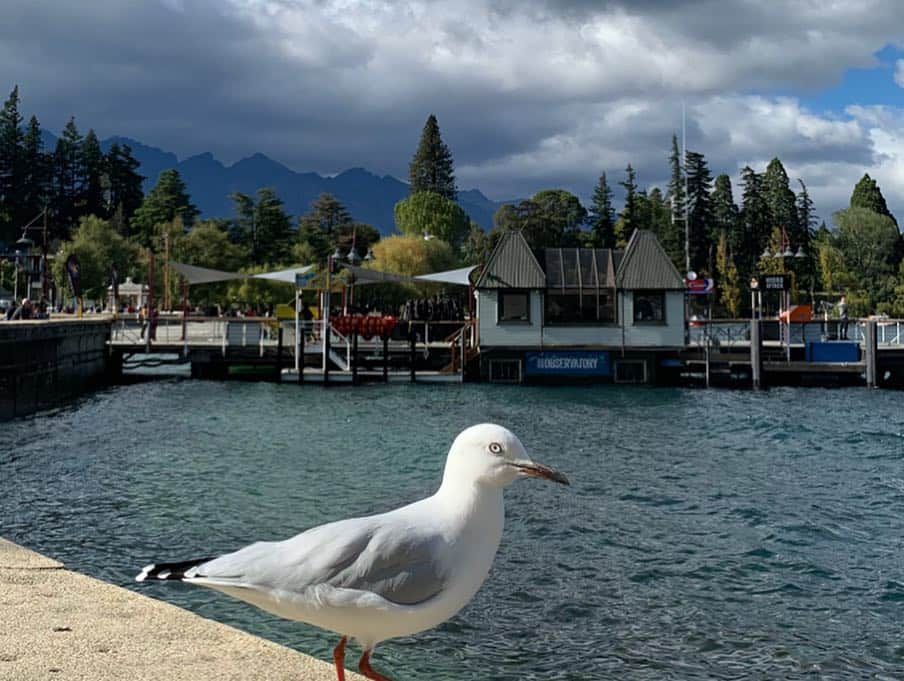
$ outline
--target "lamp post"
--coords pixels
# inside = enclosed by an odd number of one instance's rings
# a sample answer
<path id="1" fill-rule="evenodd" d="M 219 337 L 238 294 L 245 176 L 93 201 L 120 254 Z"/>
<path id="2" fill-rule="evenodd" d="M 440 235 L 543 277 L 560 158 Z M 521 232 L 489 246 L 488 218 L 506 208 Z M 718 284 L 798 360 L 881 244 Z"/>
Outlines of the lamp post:
<path id="1" fill-rule="evenodd" d="M 782 299 L 779 312 L 779 322 L 784 338 L 786 361 L 790 363 L 791 355 L 791 297 L 790 286 L 782 292 Z M 773 254 L 767 246 L 761 256 L 762 260 L 772 258 L 784 262 L 787 258 L 802 259 L 807 257 L 803 247 L 799 246 L 796 252 L 792 250 L 790 241 L 785 226 L 781 226 L 781 243 Z M 782 313 L 787 313 L 787 325 L 782 326 Z M 790 273 L 793 278 L 793 269 Z"/>

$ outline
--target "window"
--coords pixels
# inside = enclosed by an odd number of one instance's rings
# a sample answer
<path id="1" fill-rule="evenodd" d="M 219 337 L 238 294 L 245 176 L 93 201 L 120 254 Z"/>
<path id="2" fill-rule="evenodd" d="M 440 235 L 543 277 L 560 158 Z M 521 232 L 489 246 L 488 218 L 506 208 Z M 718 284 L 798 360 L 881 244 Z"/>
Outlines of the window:
<path id="1" fill-rule="evenodd" d="M 666 321 L 665 312 L 665 293 L 660 291 L 656 292 L 644 291 L 636 291 L 634 294 L 634 323 L 663 323 Z"/>
<path id="2" fill-rule="evenodd" d="M 521 322 L 526 323 L 530 323 L 530 293 L 526 291 L 499 291 L 498 296 L 498 322 L 503 323 Z"/>
<path id="3" fill-rule="evenodd" d="M 614 290 L 608 289 L 587 289 L 549 290 L 545 294 L 545 323 L 551 325 L 605 324 L 615 322 Z"/>

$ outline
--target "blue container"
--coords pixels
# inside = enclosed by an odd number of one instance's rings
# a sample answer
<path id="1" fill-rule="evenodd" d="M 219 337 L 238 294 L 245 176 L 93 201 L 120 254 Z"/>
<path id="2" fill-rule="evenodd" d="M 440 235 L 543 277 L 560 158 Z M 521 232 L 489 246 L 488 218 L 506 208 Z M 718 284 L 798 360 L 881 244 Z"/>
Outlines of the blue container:
<path id="1" fill-rule="evenodd" d="M 806 346 L 806 361 L 813 362 L 856 362 L 860 361 L 860 348 L 859 343 L 847 341 L 840 341 L 818 342 L 808 342 Z"/>

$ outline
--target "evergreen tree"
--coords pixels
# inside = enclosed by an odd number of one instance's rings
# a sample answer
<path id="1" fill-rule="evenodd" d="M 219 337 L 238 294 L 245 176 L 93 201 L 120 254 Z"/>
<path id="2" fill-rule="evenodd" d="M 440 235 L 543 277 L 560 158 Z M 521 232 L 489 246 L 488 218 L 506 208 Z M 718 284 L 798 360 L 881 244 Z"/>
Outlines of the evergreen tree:
<path id="1" fill-rule="evenodd" d="M 726 309 L 729 316 L 735 318 L 739 316 L 742 302 L 741 278 L 733 259 L 730 248 L 728 234 L 722 230 L 719 235 L 716 252 L 716 273 L 718 289 L 721 303 Z"/>
<path id="2" fill-rule="evenodd" d="M 24 209 L 28 220 L 34 219 L 45 207 L 49 198 L 50 184 L 50 175 L 52 167 L 52 159 L 44 152 L 40 126 L 36 116 L 31 116 L 26 130 L 23 145 L 24 187 Z"/>
<path id="3" fill-rule="evenodd" d="M 70 118 L 57 142 L 53 157 L 53 173 L 52 204 L 61 237 L 66 238 L 81 214 L 79 210 L 81 183 L 83 177 L 81 148 L 83 139 L 76 126 L 74 118 Z"/>
<path id="4" fill-rule="evenodd" d="M 589 212 L 590 216 L 590 228 L 593 234 L 593 242 L 597 247 L 606 248 L 615 248 L 616 243 L 615 230 L 615 212 L 612 202 L 612 191 L 608 184 L 605 171 L 599 178 L 592 197 L 592 206 Z"/>
<path id="5" fill-rule="evenodd" d="M 805 239 L 798 221 L 796 199 L 794 193 L 790 188 L 789 178 L 779 158 L 773 158 L 768 165 L 763 177 L 763 194 L 771 219 L 771 228 L 785 229 L 791 249 L 797 249 Z"/>
<path id="6" fill-rule="evenodd" d="M 661 239 L 662 245 L 680 271 L 685 270 L 685 205 L 686 201 L 685 190 L 685 177 L 681 162 L 681 156 L 676 135 L 672 134 L 671 151 L 669 156 L 670 178 L 666 193 L 666 197 L 670 210 L 670 225 L 664 232 Z"/>
<path id="7" fill-rule="evenodd" d="M 80 165 L 83 172 L 80 195 L 80 212 L 84 215 L 93 215 L 99 217 L 109 217 L 104 195 L 105 191 L 104 184 L 109 181 L 106 176 L 105 158 L 94 130 L 90 129 L 83 139 L 81 146 L 81 161 Z"/>
<path id="8" fill-rule="evenodd" d="M 17 230 L 23 226 L 24 212 L 24 179 L 23 146 L 24 136 L 22 127 L 23 119 L 19 111 L 19 86 L 15 86 L 0 111 L 0 241 L 14 242 L 18 237 Z"/>
<path id="9" fill-rule="evenodd" d="M 721 174 L 715 179 L 713 191 L 711 195 L 713 215 L 713 232 L 712 237 L 717 241 L 722 234 L 727 235 L 730 245 L 737 237 L 739 210 L 734 201 L 730 177 L 726 174 Z"/>
<path id="10" fill-rule="evenodd" d="M 817 273 L 816 262 L 812 248 L 812 240 L 817 219 L 814 213 L 814 204 L 802 179 L 798 179 L 801 189 L 796 198 L 797 221 L 799 226 L 800 240 L 799 247 L 807 259 L 800 265 L 801 273 L 804 278 L 804 283 L 812 298 L 815 294 L 817 280 Z"/>
<path id="11" fill-rule="evenodd" d="M 656 234 L 661 244 L 665 244 L 669 238 L 673 238 L 673 224 L 671 218 L 671 210 L 666 200 L 661 191 L 658 187 L 654 187 L 650 192 L 647 200 L 648 228 Z M 676 263 L 677 266 L 683 267 L 683 259 Z"/>
<path id="12" fill-rule="evenodd" d="M 741 183 L 743 188 L 741 218 L 742 231 L 737 244 L 731 244 L 735 257 L 735 261 L 744 277 L 748 277 L 754 274 L 756 265 L 761 254 L 768 245 L 772 230 L 770 215 L 763 196 L 762 185 L 762 177 L 747 165 L 742 171 Z"/>
<path id="13" fill-rule="evenodd" d="M 893 222 L 897 225 L 897 221 L 888 209 L 886 202 L 878 185 L 875 180 L 870 177 L 869 174 L 865 174 L 855 186 L 850 201 L 850 207 L 855 207 L 868 209 L 891 218 Z"/>
<path id="14" fill-rule="evenodd" d="M 144 178 L 138 171 L 140 164 L 132 155 L 131 147 L 114 142 L 106 156 L 105 161 L 106 174 L 108 178 L 107 204 L 106 208 L 107 212 L 114 215 L 119 212 L 121 216 L 119 223 L 124 230 L 124 235 L 129 235 L 129 222 L 134 214 L 141 204 L 144 197 L 142 186 Z"/>
<path id="15" fill-rule="evenodd" d="M 452 155 L 447 145 L 443 142 L 435 115 L 430 114 L 423 129 L 419 144 L 410 164 L 410 193 L 414 194 L 425 191 L 431 191 L 453 201 L 457 200 L 457 191 L 454 174 L 454 168 Z"/>
<path id="16" fill-rule="evenodd" d="M 630 163 L 626 166 L 626 179 L 618 183 L 625 189 L 625 200 L 619 223 L 619 230 L 617 234 L 617 245 L 621 247 L 625 246 L 628 242 L 633 234 L 634 230 L 638 228 L 640 219 L 639 210 L 636 178 L 636 174 Z"/>
<path id="17" fill-rule="evenodd" d="M 149 246 L 158 233 L 158 225 L 171 223 L 178 215 L 186 229 L 190 229 L 199 214 L 198 210 L 191 200 L 184 182 L 176 169 L 168 169 L 161 172 L 157 183 L 144 199 L 132 218 L 131 224 L 143 245 Z"/>
<path id="18" fill-rule="evenodd" d="M 710 195 L 712 188 L 712 177 L 703 154 L 689 151 L 686 158 L 688 215 L 688 225 L 691 262 L 691 269 L 698 272 L 703 271 L 714 273 L 715 244 L 711 241 L 711 228 L 713 221 L 713 209 Z"/>
<path id="19" fill-rule="evenodd" d="M 288 262 L 289 243 L 291 239 L 291 220 L 284 210 L 284 204 L 271 188 L 262 188 L 257 191 L 258 198 L 255 207 L 255 219 L 260 262 L 273 264 Z"/>
<path id="20" fill-rule="evenodd" d="M 307 244 L 305 256 L 309 258 L 313 257 L 319 260 L 326 258 L 334 248 L 336 239 L 341 235 L 343 226 L 350 225 L 354 222 L 348 211 L 338 199 L 329 193 L 322 193 L 311 205 L 311 211 L 299 219 L 299 244 Z"/>
<path id="21" fill-rule="evenodd" d="M 457 249 L 467 236 L 470 225 L 470 219 L 462 208 L 453 201 L 433 192 L 418 192 L 396 203 L 394 210 L 395 223 L 400 232 L 408 235 L 436 237 L 442 239 Z"/>
<path id="22" fill-rule="evenodd" d="M 517 204 L 505 204 L 499 208 L 494 216 L 495 229 L 488 237 L 491 247 L 502 232 L 510 230 L 520 230 L 532 248 L 561 247 L 571 247 L 580 245 L 581 226 L 586 219 L 586 211 L 576 196 L 564 190 L 542 190 L 529 199 L 522 201 Z"/>

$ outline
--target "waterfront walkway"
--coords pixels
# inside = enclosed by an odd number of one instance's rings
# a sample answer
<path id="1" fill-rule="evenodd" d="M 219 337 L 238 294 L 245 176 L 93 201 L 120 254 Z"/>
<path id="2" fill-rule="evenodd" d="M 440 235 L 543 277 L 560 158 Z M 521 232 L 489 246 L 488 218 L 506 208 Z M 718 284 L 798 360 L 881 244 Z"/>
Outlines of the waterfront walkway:
<path id="1" fill-rule="evenodd" d="M 52 679 L 63 681 L 249 681 L 280 680 L 335 681 L 333 665 L 151 598 L 71 571 L 60 563 L 0 538 L 0 612 L 4 613 L 0 625 L 0 680 L 33 681 Z M 362 681 L 363 677 L 349 673 L 346 679 Z"/>

